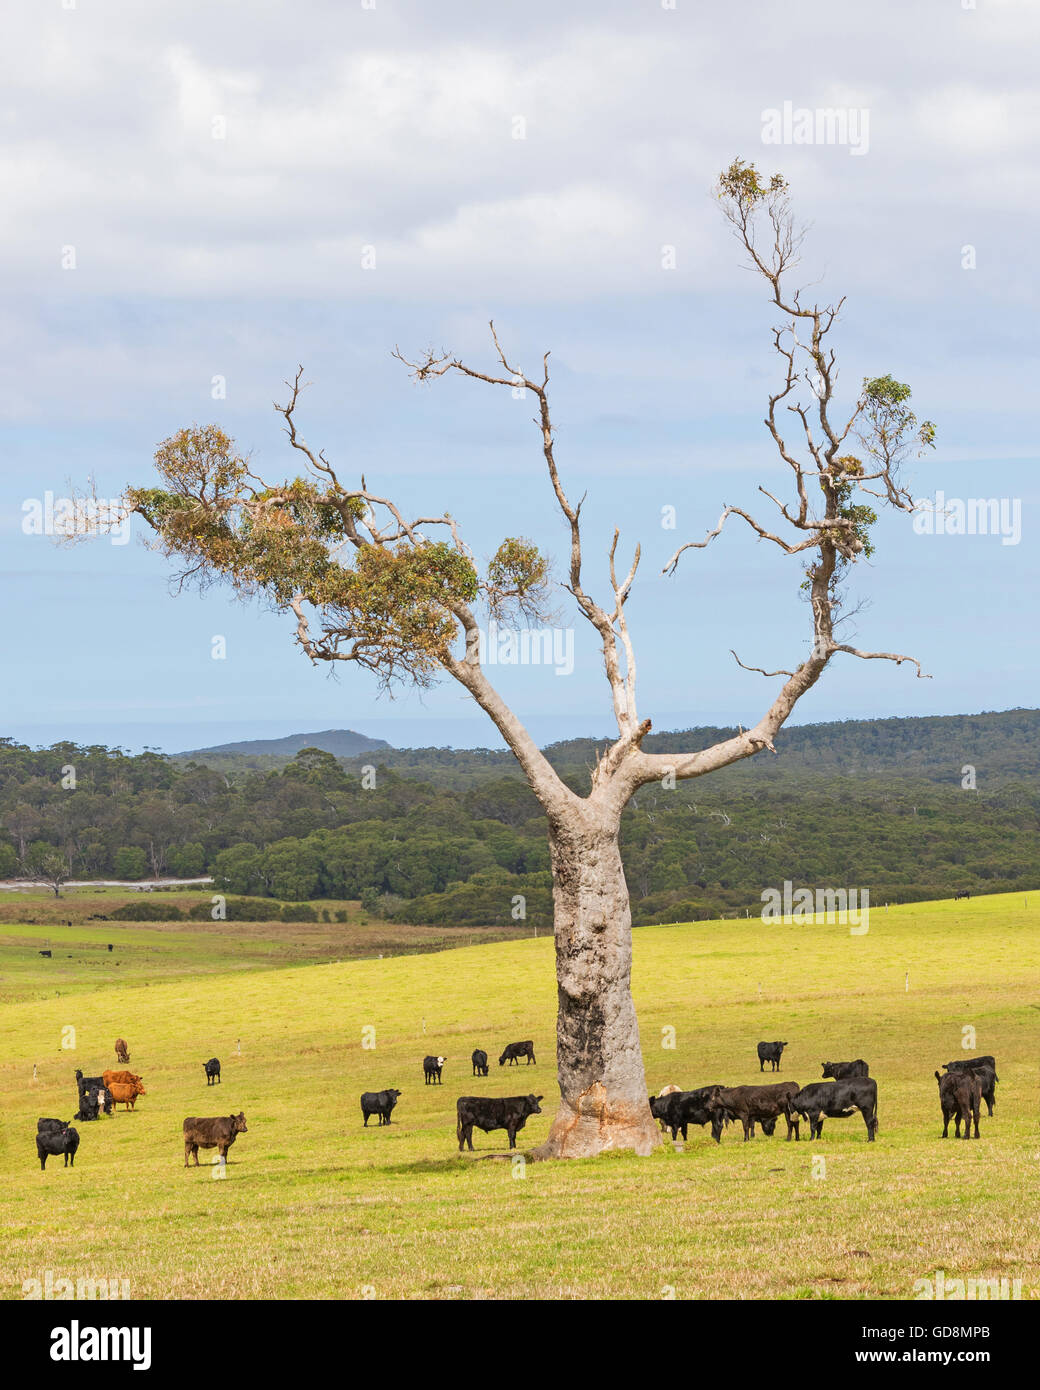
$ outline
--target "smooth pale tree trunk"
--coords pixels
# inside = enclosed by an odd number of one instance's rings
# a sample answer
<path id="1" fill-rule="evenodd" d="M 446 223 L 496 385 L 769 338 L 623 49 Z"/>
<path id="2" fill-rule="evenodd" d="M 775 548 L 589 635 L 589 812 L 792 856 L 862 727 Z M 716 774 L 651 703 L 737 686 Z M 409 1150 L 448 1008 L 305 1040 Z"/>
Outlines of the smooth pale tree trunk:
<path id="1" fill-rule="evenodd" d="M 632 947 L 629 895 L 621 859 L 617 818 L 585 806 L 581 815 L 568 815 L 564 824 L 550 816 L 550 844 L 554 881 L 554 921 L 558 990 L 557 1059 L 561 1101 L 547 1140 L 533 1152 L 536 1158 L 584 1157 L 615 1149 L 647 1155 L 660 1143 L 660 1132 L 650 1113 L 638 1026 L 630 989 Z"/>

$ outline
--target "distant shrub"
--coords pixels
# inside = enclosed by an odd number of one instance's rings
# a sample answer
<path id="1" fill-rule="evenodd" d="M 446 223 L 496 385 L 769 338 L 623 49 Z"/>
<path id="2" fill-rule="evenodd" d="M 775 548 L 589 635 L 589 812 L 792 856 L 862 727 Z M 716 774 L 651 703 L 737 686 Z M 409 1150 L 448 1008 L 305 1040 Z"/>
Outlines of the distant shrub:
<path id="1" fill-rule="evenodd" d="M 282 905 L 274 900 L 249 897 L 236 897 L 228 896 L 225 900 L 225 919 L 231 921 L 242 921 L 263 922 L 284 920 Z M 188 915 L 192 920 L 213 920 L 214 903 L 210 895 L 190 908 Z"/>
<path id="2" fill-rule="evenodd" d="M 132 921 L 176 921 L 183 920 L 184 916 L 180 908 L 172 904 L 155 902 L 145 899 L 128 903 L 112 911 L 109 915 L 111 920 Z"/>
<path id="3" fill-rule="evenodd" d="M 283 905 L 281 920 L 287 922 L 318 922 L 318 915 L 314 907 L 309 902 L 297 902 Z"/>
<path id="4" fill-rule="evenodd" d="M 286 904 L 270 899 L 228 896 L 225 901 L 225 920 L 252 922 L 315 922 L 319 920 L 317 910 L 308 902 Z M 211 895 L 189 909 L 187 916 L 192 920 L 201 921 L 212 920 L 214 905 Z"/>

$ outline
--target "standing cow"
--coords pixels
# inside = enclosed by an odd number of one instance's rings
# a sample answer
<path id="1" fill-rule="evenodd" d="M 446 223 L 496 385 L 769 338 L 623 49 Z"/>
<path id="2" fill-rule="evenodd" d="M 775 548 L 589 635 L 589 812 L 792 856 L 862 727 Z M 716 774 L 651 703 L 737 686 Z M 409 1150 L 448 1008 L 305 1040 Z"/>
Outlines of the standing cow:
<path id="1" fill-rule="evenodd" d="M 108 1088 L 112 1095 L 114 1103 L 123 1103 L 127 1111 L 135 1109 L 136 1098 L 147 1093 L 140 1081 L 131 1083 L 112 1082 Z"/>
<path id="2" fill-rule="evenodd" d="M 447 1058 L 442 1056 L 427 1055 L 423 1061 L 424 1079 L 426 1085 L 442 1083 L 442 1070 Z"/>
<path id="3" fill-rule="evenodd" d="M 113 1114 L 113 1100 L 103 1076 L 85 1077 L 80 1069 L 76 1069 L 75 1074 L 81 1105 L 84 1099 L 93 1094 L 97 1096 L 99 1110 L 108 1115 Z"/>
<path id="4" fill-rule="evenodd" d="M 489 1073 L 488 1054 L 480 1048 L 473 1050 L 472 1057 L 472 1075 L 487 1077 Z"/>
<path id="5" fill-rule="evenodd" d="M 651 1115 L 658 1120 L 663 1131 L 671 1130 L 671 1137 L 674 1142 L 680 1131 L 685 1142 L 689 1124 L 710 1125 L 712 1136 L 716 1142 L 720 1142 L 722 1128 L 727 1118 L 718 1105 L 718 1098 L 726 1088 L 716 1084 L 686 1092 L 673 1088 L 666 1088 L 657 1096 L 649 1096 Z"/>
<path id="6" fill-rule="evenodd" d="M 189 1167 L 189 1157 L 194 1154 L 195 1166 L 199 1166 L 198 1149 L 217 1147 L 219 1161 L 226 1161 L 227 1152 L 239 1133 L 248 1132 L 243 1111 L 236 1116 L 205 1118 L 188 1117 L 183 1122 L 185 1161 L 184 1166 Z"/>
<path id="7" fill-rule="evenodd" d="M 100 1102 L 100 1092 L 95 1088 L 80 1094 L 79 1108 L 74 1118 L 83 1122 L 90 1122 L 95 1121 L 99 1118 Z"/>
<path id="8" fill-rule="evenodd" d="M 649 1096 L 651 1112 L 654 1118 L 658 1119 L 662 1132 L 667 1132 L 669 1126 L 663 1117 L 664 1113 L 663 1108 L 659 1113 L 654 1108 L 654 1100 L 662 1100 L 669 1095 L 682 1093 L 682 1088 L 677 1085 L 671 1083 L 661 1088 L 657 1097 Z"/>
<path id="9" fill-rule="evenodd" d="M 944 1075 L 934 1072 L 939 1088 L 939 1094 L 944 1123 L 942 1138 L 948 1138 L 948 1126 L 951 1118 L 955 1119 L 955 1137 L 967 1139 L 971 1138 L 971 1123 L 974 1119 L 974 1138 L 979 1139 L 979 1118 L 982 1095 L 979 1074 L 970 1070 L 955 1070 Z M 963 1120 L 964 1132 L 961 1136 L 961 1124 Z"/>
<path id="10" fill-rule="evenodd" d="M 744 1141 L 754 1138 L 756 1121 L 768 1137 L 772 1135 L 778 1118 L 783 1114 L 787 1125 L 787 1140 L 800 1138 L 798 1114 L 790 1109 L 791 1100 L 800 1090 L 797 1082 L 789 1081 L 777 1084 L 718 1088 L 715 1095 L 708 1098 L 708 1105 L 714 1113 L 713 1136 L 720 1143 L 721 1123 L 738 1120 L 742 1125 Z"/>
<path id="11" fill-rule="evenodd" d="M 360 1100 L 364 1121 L 364 1127 L 368 1127 L 369 1117 L 374 1114 L 378 1116 L 378 1122 L 380 1126 L 391 1124 L 391 1114 L 401 1093 L 399 1089 L 390 1089 L 378 1092 L 367 1092 L 362 1094 Z"/>
<path id="12" fill-rule="evenodd" d="M 771 1070 L 778 1071 L 780 1067 L 782 1052 L 788 1045 L 787 1041 L 761 1042 L 757 1043 L 757 1055 L 760 1062 L 760 1072 L 764 1070 L 765 1061 L 771 1062 Z"/>
<path id="13" fill-rule="evenodd" d="M 810 1139 L 821 1139 L 824 1118 L 847 1118 L 858 1110 L 866 1124 L 868 1141 L 873 1143 L 878 1128 L 877 1089 L 876 1081 L 868 1077 L 856 1077 L 847 1080 L 812 1083 L 798 1091 L 789 1101 L 789 1114 L 799 1114 L 810 1121 Z"/>
<path id="14" fill-rule="evenodd" d="M 41 1170 L 45 1171 L 47 1156 L 63 1155 L 65 1167 L 74 1166 L 74 1159 L 80 1140 L 77 1130 L 65 1122 L 43 1119 L 39 1119 L 36 1140 L 37 1152 L 40 1162 Z"/>
<path id="15" fill-rule="evenodd" d="M 536 1062 L 533 1044 L 530 1040 L 507 1044 L 499 1059 L 499 1066 L 503 1065 L 508 1061 L 510 1065 L 517 1064 L 521 1057 L 527 1057 L 527 1066 Z"/>
<path id="16" fill-rule="evenodd" d="M 141 1076 L 128 1070 L 117 1071 L 109 1069 L 103 1073 L 103 1080 L 106 1087 L 110 1086 L 113 1082 L 125 1085 L 133 1085 L 144 1081 Z"/>
<path id="17" fill-rule="evenodd" d="M 523 1129 L 529 1116 L 542 1113 L 539 1103 L 543 1096 L 529 1095 L 525 1097 L 490 1098 L 463 1096 L 457 1100 L 457 1135 L 460 1153 L 466 1143 L 473 1152 L 472 1130 L 475 1126 L 486 1133 L 504 1128 L 507 1132 L 510 1151 L 516 1148 L 516 1132 Z"/>
<path id="18" fill-rule="evenodd" d="M 117 1038 L 115 1045 L 116 1061 L 124 1065 L 128 1064 L 131 1060 L 128 1050 L 128 1046 L 125 1040 L 121 1038 Z"/>
<path id="19" fill-rule="evenodd" d="M 856 1077 L 869 1077 L 869 1068 L 868 1063 L 861 1058 L 850 1062 L 821 1062 L 823 1078 L 827 1079 L 844 1080 Z"/>
<path id="20" fill-rule="evenodd" d="M 995 1101 L 995 1086 L 999 1079 L 995 1070 L 995 1058 L 989 1054 L 979 1057 L 954 1061 L 944 1064 L 944 1070 L 951 1072 L 965 1071 L 974 1073 L 979 1077 L 982 1098 L 986 1100 L 989 1118 L 993 1116 Z"/>
<path id="21" fill-rule="evenodd" d="M 219 1084 L 221 1081 L 221 1065 L 219 1059 L 214 1057 L 203 1063 L 208 1085 Z"/>

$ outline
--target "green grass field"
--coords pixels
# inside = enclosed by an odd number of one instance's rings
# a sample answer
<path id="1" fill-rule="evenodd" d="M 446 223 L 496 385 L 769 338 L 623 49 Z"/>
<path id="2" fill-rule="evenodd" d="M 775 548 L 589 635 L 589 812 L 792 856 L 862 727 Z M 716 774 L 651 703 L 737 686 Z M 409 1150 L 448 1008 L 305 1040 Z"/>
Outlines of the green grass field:
<path id="1" fill-rule="evenodd" d="M 92 992 L 102 988 L 148 985 L 202 975 L 443 950 L 447 947 L 513 938 L 516 929 L 428 927 L 371 920 L 356 901 L 323 900 L 316 905 L 323 915 L 344 910 L 350 919 L 345 923 L 323 921 L 312 923 L 178 921 L 163 923 L 88 920 L 90 915 L 141 899 L 123 889 L 93 887 L 67 890 L 60 900 L 43 892 L 11 894 L 20 920 L 0 926 L 0 1003 Z M 211 903 L 210 892 L 183 892 L 158 894 L 153 901 L 186 911 L 199 902 Z M 52 958 L 43 962 L 39 950 L 51 948 Z M 9 901 L 0 897 L 0 919 Z"/>
<path id="2" fill-rule="evenodd" d="M 396 1298 L 913 1298 L 915 1281 L 935 1276 L 1021 1279 L 1023 1297 L 1040 1296 L 1038 1037 L 1040 1033 L 1040 894 L 874 909 L 866 936 L 825 924 L 765 927 L 759 920 L 641 928 L 635 934 L 634 988 L 650 1087 L 758 1081 L 757 1039 L 790 1040 L 779 1079 L 819 1080 L 821 1060 L 867 1057 L 879 1089 L 879 1142 L 869 1146 L 861 1119 L 827 1120 L 822 1140 L 797 1144 L 760 1136 L 746 1146 L 731 1126 L 718 1147 L 696 1127 L 681 1152 L 668 1143 L 647 1159 L 622 1154 L 563 1164 L 458 1157 L 453 1112 L 458 1094 L 545 1094 L 544 1113 L 530 1121 L 520 1140 L 530 1148 L 546 1135 L 555 1097 L 554 1032 L 555 984 L 550 940 L 525 940 L 392 958 L 277 967 L 259 952 L 247 964 L 193 929 L 164 935 L 171 971 L 116 988 L 90 963 L 67 967 L 59 995 L 42 996 L 45 963 L 28 956 L 0 1011 L 0 1205 L 5 1233 L 0 1268 L 3 1296 L 20 1299 L 27 1278 L 127 1278 L 133 1298 L 359 1297 Z M 38 1170 L 34 1139 L 37 1115 L 72 1116 L 75 1066 L 90 1074 L 115 1065 L 112 1041 L 122 1034 L 148 1090 L 135 1111 L 78 1125 L 82 1140 L 75 1168 Z M 995 1118 L 982 1117 L 980 1142 L 943 1142 L 934 1071 L 947 1059 L 993 1052 L 1000 1077 Z M 183 1170 L 182 1118 L 242 1110 L 250 1128 L 232 1148 L 223 1182 L 210 1166 Z M 403 1090 L 392 1127 L 362 1129 L 358 1094 L 393 1085 Z M 494 1060 L 505 1041 L 534 1038 L 538 1067 L 499 1070 Z M 447 1055 L 443 1088 L 424 1087 L 420 1060 L 427 1051 Z M 2 931 L 4 976 L 27 933 L 23 925 Z M 492 1076 L 472 1080 L 469 1056 L 475 1045 L 492 1053 Z M 215 1053 L 224 1063 L 223 1086 L 207 1090 L 201 1062 Z M 477 1156 L 501 1153 L 504 1136 L 476 1132 Z M 128 943 L 153 939 L 154 927 L 122 924 Z M 375 1028 L 375 1050 L 361 1047 L 364 1028 Z M 66 1028 L 75 1028 L 75 1049 L 60 1046 Z"/>

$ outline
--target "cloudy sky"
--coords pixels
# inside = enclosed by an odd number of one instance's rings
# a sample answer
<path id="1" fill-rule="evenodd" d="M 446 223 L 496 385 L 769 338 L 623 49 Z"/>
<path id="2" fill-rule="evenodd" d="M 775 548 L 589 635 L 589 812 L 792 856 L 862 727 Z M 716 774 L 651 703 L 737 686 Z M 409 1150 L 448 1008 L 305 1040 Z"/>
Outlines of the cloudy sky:
<path id="1" fill-rule="evenodd" d="M 176 749 L 346 725 L 403 744 L 499 744 L 494 728 L 452 688 L 386 701 L 362 672 L 310 668 L 284 617 L 235 604 L 225 592 L 173 596 L 164 564 L 137 537 L 64 548 L 25 530 L 33 504 L 94 476 L 102 497 L 150 479 L 155 444 L 184 424 L 220 421 L 270 479 L 296 473 L 271 406 L 299 361 L 311 383 L 300 418 L 308 440 L 414 512 L 452 510 L 478 556 L 520 533 L 560 554 L 565 533 L 551 506 L 529 402 L 460 378 L 418 388 L 390 352 L 443 348 L 490 367 L 487 321 L 493 316 L 509 354 L 530 372 L 549 348 L 558 459 L 570 491 L 586 501 L 587 582 L 601 593 L 612 527 L 645 555 L 630 613 L 639 655 L 641 710 L 659 728 L 757 719 L 773 685 L 735 665 L 788 666 L 806 653 L 799 565 L 731 530 L 665 579 L 660 566 L 679 541 L 703 537 L 726 502 L 745 506 L 784 477 L 761 420 L 776 374 L 771 311 L 711 197 L 716 174 L 737 155 L 787 174 L 799 217 L 811 225 L 802 268 L 820 298 L 848 297 L 835 345 L 850 403 L 863 376 L 890 372 L 913 387 L 915 409 L 938 423 L 938 448 L 914 468 L 915 495 L 1003 499 L 1019 508 L 1020 537 L 918 535 L 904 515 L 881 522 L 875 561 L 857 568 L 852 597 L 865 601 L 847 635 L 861 646 L 913 652 L 932 676 L 841 657 L 796 712 L 798 721 L 1035 706 L 1040 673 L 1037 637 L 1036 236 L 1040 6 L 1008 0 L 708 5 L 686 0 L 604 0 L 500 6 L 384 0 L 176 0 L 7 0 L 0 44 L 0 252 L 4 281 L 0 305 L 0 579 L 6 660 L 0 668 L 0 733 L 34 743 L 67 737 Z M 609 702 L 590 642 L 577 631 L 573 672 L 501 667 L 501 686 L 541 739 L 609 730 Z M 767 116 L 784 108 L 852 111 L 857 143 L 766 143 Z"/>

